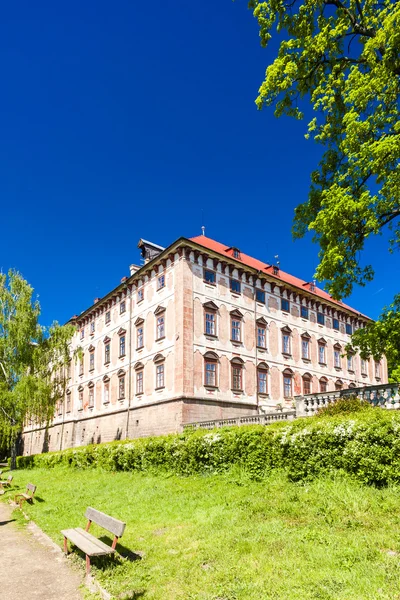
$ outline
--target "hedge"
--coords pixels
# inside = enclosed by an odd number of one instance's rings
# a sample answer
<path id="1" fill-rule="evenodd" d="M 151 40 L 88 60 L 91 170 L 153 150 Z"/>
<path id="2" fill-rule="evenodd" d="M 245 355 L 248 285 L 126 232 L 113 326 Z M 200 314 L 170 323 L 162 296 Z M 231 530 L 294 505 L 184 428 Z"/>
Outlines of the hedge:
<path id="1" fill-rule="evenodd" d="M 300 481 L 340 470 L 352 475 L 366 484 L 381 486 L 400 482 L 400 412 L 377 408 L 373 410 L 345 415 L 313 417 L 266 426 L 246 426 L 207 431 L 186 432 L 182 434 L 137 439 L 120 442 L 105 443 L 26 457 L 17 457 L 17 468 L 66 466 L 80 469 L 101 468 L 111 471 L 169 472 L 182 475 L 220 473 L 238 466 L 247 472 L 252 478 L 260 479 L 272 469 L 283 467 L 292 481 Z"/>

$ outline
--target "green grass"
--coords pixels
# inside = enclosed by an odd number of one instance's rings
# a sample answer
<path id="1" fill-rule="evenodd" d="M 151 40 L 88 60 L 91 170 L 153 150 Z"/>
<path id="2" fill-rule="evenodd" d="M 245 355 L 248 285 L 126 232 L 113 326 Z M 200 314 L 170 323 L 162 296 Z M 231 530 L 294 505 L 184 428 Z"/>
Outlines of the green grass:
<path id="1" fill-rule="evenodd" d="M 24 509 L 36 523 L 58 543 L 62 545 L 61 529 L 85 525 L 84 510 L 90 505 L 128 523 L 120 548 L 122 554 L 136 553 L 141 559 L 94 561 L 93 572 L 101 585 L 116 597 L 161 600 L 317 600 L 400 599 L 400 515 L 399 506 L 400 488 L 371 489 L 346 478 L 321 479 L 305 484 L 289 483 L 283 473 L 276 472 L 261 482 L 252 482 L 239 472 L 205 477 L 156 476 L 133 473 L 109 473 L 98 470 L 79 470 L 64 468 L 55 468 L 50 470 L 38 469 L 14 472 L 16 487 L 23 487 L 28 481 L 37 484 L 37 498 L 32 507 L 25 503 Z M 83 571 L 85 561 L 78 559 Z M 92 533 L 105 534 L 94 528 Z"/>

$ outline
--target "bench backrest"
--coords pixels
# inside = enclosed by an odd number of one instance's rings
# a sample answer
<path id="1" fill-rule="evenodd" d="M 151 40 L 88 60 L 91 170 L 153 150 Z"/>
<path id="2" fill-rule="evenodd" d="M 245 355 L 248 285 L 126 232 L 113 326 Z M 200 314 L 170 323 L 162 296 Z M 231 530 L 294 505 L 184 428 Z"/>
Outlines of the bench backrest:
<path id="1" fill-rule="evenodd" d="M 88 520 L 93 522 L 107 530 L 112 533 L 119 538 L 122 536 L 126 526 L 126 523 L 109 516 L 93 508 L 88 507 L 86 511 L 85 516 Z"/>
<path id="2" fill-rule="evenodd" d="M 13 476 L 9 475 L 11 476 L 8 476 L 7 481 L 10 482 L 13 480 Z"/>
<path id="3" fill-rule="evenodd" d="M 36 486 L 30 483 L 28 483 L 26 489 L 32 493 L 32 497 L 33 496 L 36 490 Z"/>

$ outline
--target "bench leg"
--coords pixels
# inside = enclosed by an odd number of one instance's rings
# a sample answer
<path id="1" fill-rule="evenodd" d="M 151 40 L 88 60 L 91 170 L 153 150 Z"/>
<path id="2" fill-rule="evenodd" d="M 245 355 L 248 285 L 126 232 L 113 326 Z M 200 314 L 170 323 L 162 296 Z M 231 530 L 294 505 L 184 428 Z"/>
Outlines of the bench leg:
<path id="1" fill-rule="evenodd" d="M 68 554 L 68 548 L 67 539 L 68 538 L 64 537 L 64 552 L 67 556 Z"/>
<path id="2" fill-rule="evenodd" d="M 86 575 L 89 575 L 90 571 L 90 556 L 86 555 Z"/>

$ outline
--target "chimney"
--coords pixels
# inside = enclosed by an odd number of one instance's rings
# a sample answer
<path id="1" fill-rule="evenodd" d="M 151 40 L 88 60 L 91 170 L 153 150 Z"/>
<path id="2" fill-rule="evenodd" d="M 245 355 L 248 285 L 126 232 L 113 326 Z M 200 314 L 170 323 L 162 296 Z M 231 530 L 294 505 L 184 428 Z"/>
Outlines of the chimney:
<path id="1" fill-rule="evenodd" d="M 93 303 L 95 304 L 99 302 L 101 299 L 102 298 L 97 297 L 95 298 Z"/>
<path id="2" fill-rule="evenodd" d="M 140 266 L 132 264 L 131 264 L 129 268 L 130 270 L 130 274 L 131 276 L 135 273 L 140 269 Z"/>
<path id="3" fill-rule="evenodd" d="M 140 248 L 142 256 L 144 260 L 144 264 L 146 264 L 152 260 L 162 252 L 165 248 L 153 243 L 146 240 L 140 239 L 138 244 L 138 248 Z"/>
<path id="4" fill-rule="evenodd" d="M 125 276 L 121 278 L 120 282 L 122 283 L 126 282 L 128 278 Z"/>

